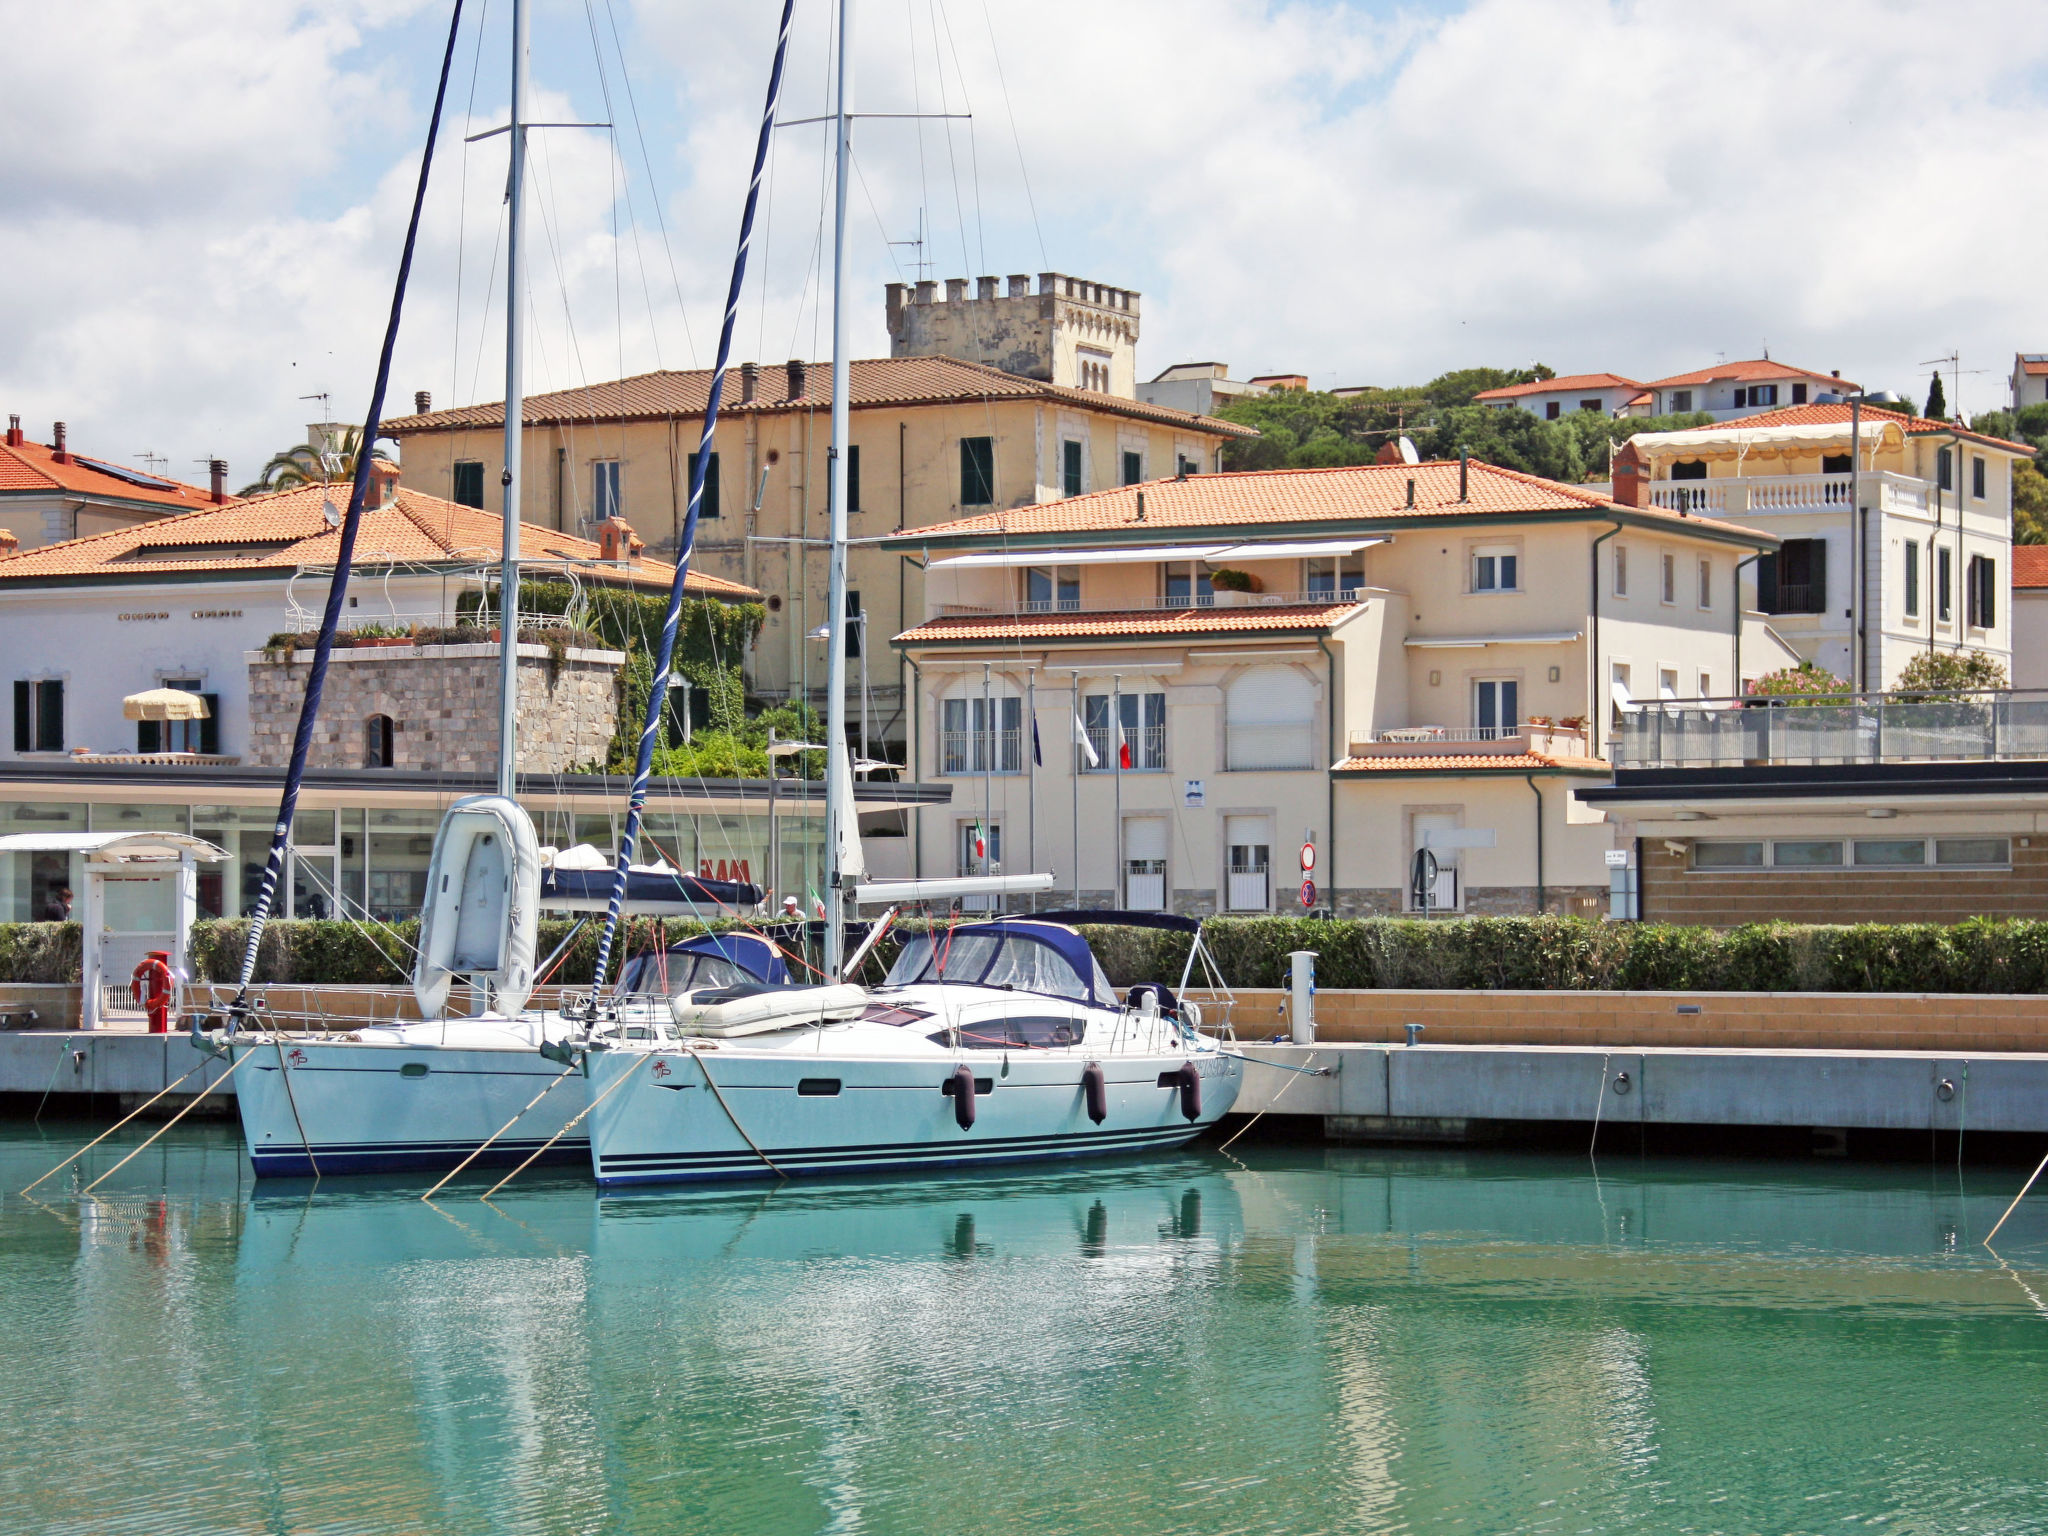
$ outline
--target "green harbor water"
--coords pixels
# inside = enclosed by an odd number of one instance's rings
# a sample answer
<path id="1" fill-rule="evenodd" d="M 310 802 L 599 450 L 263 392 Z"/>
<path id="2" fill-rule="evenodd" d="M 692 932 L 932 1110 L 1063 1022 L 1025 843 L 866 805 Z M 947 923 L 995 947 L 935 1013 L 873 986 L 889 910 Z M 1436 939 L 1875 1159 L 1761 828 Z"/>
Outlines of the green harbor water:
<path id="1" fill-rule="evenodd" d="M 1019 1174 L 602 1197 L 572 1178 L 523 1179 L 490 1207 L 468 1193 L 427 1206 L 405 1185 L 251 1186 L 232 1127 L 178 1128 L 90 1198 L 68 1173 L 24 1199 L 14 1193 L 90 1130 L 0 1126 L 0 1530 L 12 1532 L 709 1533 L 1744 1532 L 2037 1533 L 2048 1531 L 2048 1200 L 2021 1209 L 1993 1257 L 1977 1244 L 2023 1176 L 1998 1168 L 1679 1162 L 1494 1153 L 1259 1148 L 1237 1161 L 1209 1152 Z M 90 1157 L 88 1179 L 126 1148 Z"/>

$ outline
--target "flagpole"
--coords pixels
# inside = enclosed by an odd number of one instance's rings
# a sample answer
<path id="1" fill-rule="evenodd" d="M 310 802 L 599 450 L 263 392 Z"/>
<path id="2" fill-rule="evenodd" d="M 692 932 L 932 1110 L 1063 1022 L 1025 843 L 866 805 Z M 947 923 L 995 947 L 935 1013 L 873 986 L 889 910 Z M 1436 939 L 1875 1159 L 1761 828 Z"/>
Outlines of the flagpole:
<path id="1" fill-rule="evenodd" d="M 1036 773 L 1039 755 L 1039 738 L 1035 699 L 1035 667 L 1027 672 L 1027 686 L 1026 709 L 1029 720 L 1029 751 L 1027 799 L 1027 872 L 1037 872 L 1036 846 Z M 1035 892 L 1028 900 L 1027 910 L 1035 911 Z"/>
<path id="2" fill-rule="evenodd" d="M 1070 713 L 1074 731 L 1074 739 L 1070 752 L 1073 805 L 1072 815 L 1074 907 L 1077 911 L 1083 907 L 1080 869 L 1079 786 L 1087 742 L 1079 705 L 1081 698 L 1077 672 L 1070 675 Z"/>
<path id="3" fill-rule="evenodd" d="M 984 813 L 982 820 L 982 874 L 986 877 L 992 873 L 991 847 L 993 834 L 992 815 L 992 761 L 999 744 L 999 735 L 993 718 L 991 692 L 991 664 L 984 663 L 983 716 L 984 735 L 983 746 Z"/>
<path id="4" fill-rule="evenodd" d="M 1114 768 L 1114 834 L 1113 838 L 1114 860 L 1111 885 L 1111 908 L 1121 908 L 1124 900 L 1121 887 L 1124 869 L 1122 794 L 1124 735 L 1121 714 L 1120 674 L 1113 674 L 1113 685 L 1111 701 L 1112 745 Z"/>

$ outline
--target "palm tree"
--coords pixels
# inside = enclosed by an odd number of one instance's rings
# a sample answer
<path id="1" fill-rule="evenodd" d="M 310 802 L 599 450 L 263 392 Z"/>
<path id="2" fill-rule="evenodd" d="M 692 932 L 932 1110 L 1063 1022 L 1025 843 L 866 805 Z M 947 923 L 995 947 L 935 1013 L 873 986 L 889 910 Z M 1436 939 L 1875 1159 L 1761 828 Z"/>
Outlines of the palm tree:
<path id="1" fill-rule="evenodd" d="M 319 447 L 310 441 L 275 454 L 265 465 L 258 479 L 238 493 L 242 498 L 313 484 L 353 481 L 360 444 L 360 427 L 347 427 L 339 433 L 333 453 L 324 461 Z M 372 458 L 386 463 L 394 462 L 382 447 L 372 447 Z"/>

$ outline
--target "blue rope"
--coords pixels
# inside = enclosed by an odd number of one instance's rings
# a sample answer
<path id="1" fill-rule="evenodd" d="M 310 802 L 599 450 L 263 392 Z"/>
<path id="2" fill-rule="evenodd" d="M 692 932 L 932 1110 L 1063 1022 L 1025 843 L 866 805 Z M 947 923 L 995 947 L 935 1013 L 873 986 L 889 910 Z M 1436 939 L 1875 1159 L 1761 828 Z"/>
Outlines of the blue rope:
<path id="1" fill-rule="evenodd" d="M 629 871 L 647 797 L 654 749 L 663 716 L 688 567 L 693 552 L 705 480 L 740 301 L 754 221 L 780 93 L 794 0 L 784 0 L 777 42 L 714 367 L 698 454 L 691 472 L 688 505 L 657 654 L 645 721 L 640 735 L 627 812 L 619 843 L 616 870 L 592 980 L 592 996 L 603 988 L 623 906 Z"/>
<path id="2" fill-rule="evenodd" d="M 361 430 L 348 508 L 341 527 L 337 559 L 326 602 L 269 851 L 241 965 L 231 1021 L 241 1013 L 256 965 L 261 939 L 276 896 L 290 830 L 312 740 L 363 511 L 374 444 L 379 433 L 386 390 L 461 21 L 462 0 L 455 0 L 434 106 L 369 409 Z"/>

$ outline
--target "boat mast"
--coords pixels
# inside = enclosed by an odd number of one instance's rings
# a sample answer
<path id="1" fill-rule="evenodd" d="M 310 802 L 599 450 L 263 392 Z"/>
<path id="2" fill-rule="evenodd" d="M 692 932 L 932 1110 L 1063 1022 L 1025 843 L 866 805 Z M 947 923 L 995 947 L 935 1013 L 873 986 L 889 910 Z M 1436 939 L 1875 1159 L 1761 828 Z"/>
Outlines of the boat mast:
<path id="1" fill-rule="evenodd" d="M 523 311 L 525 284 L 523 253 L 523 195 L 528 74 L 528 0 L 513 0 L 509 145 L 505 419 L 502 475 L 503 529 L 499 598 L 500 640 L 500 692 L 497 794 L 507 798 L 515 797 L 520 536 L 520 482 L 523 430 Z"/>
<path id="2" fill-rule="evenodd" d="M 845 891 L 841 883 L 841 843 L 855 813 L 852 805 L 840 803 L 840 785 L 851 782 L 846 731 L 847 535 L 847 481 L 850 389 L 845 292 L 846 229 L 851 149 L 849 38 L 851 0 L 838 0 L 835 108 L 832 119 L 835 137 L 835 188 L 832 285 L 833 339 L 828 493 L 830 534 L 827 632 L 826 909 L 823 955 L 825 972 L 832 981 L 843 979 Z"/>

